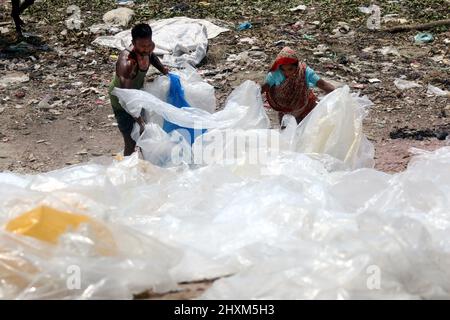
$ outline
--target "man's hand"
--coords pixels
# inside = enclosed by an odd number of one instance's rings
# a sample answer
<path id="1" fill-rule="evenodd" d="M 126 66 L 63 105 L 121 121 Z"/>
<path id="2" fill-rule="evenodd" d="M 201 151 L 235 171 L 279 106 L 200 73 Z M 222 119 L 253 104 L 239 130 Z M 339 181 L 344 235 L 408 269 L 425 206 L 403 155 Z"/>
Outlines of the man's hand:
<path id="1" fill-rule="evenodd" d="M 164 65 L 161 71 L 164 75 L 167 75 L 169 73 L 169 69 L 166 67 Z"/>

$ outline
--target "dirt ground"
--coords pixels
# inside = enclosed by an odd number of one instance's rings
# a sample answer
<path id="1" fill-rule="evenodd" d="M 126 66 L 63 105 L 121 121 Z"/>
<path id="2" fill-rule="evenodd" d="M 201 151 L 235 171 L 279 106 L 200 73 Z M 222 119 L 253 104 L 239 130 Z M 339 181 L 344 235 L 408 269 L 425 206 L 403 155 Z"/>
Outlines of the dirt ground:
<path id="1" fill-rule="evenodd" d="M 449 72 L 450 66 L 449 53 L 450 33 L 446 27 L 427 30 L 435 36 L 433 42 L 420 44 L 414 42 L 415 31 L 395 33 L 367 30 L 365 22 L 368 16 L 357 11 L 357 5 L 367 5 L 369 1 L 345 1 L 352 10 L 342 11 L 343 3 L 338 1 L 302 1 L 308 6 L 305 11 L 292 12 L 286 9 L 297 6 L 298 1 L 287 1 L 287 7 L 276 4 L 272 12 L 270 1 L 247 1 L 245 6 L 235 1 L 207 1 L 210 5 L 201 4 L 197 1 L 185 1 L 186 7 L 177 7 L 176 1 L 137 1 L 131 8 L 138 13 L 133 21 L 179 15 L 212 19 L 231 30 L 210 41 L 208 56 L 199 68 L 199 72 L 215 87 L 218 100 L 221 105 L 232 89 L 247 79 L 262 82 L 272 60 L 283 46 L 288 45 L 298 50 L 302 58 L 320 75 L 338 85 L 348 84 L 354 91 L 360 91 L 375 103 L 365 121 L 364 130 L 376 149 L 376 168 L 386 172 L 399 172 L 405 169 L 411 157 L 409 147 L 431 150 L 450 144 L 450 140 L 445 138 L 450 130 L 450 104 L 448 96 L 427 95 L 427 85 L 431 84 L 443 90 L 450 90 Z M 39 1 L 23 17 L 28 35 L 25 41 L 17 41 L 10 18 L 10 1 L 0 0 L 0 78 L 6 75 L 25 76 L 26 81 L 0 87 L 0 170 L 27 173 L 43 172 L 88 161 L 96 157 L 116 154 L 122 151 L 123 143 L 111 110 L 107 89 L 113 73 L 118 51 L 94 46 L 90 42 L 97 36 L 89 32 L 88 26 L 100 22 L 103 13 L 116 7 L 113 1 L 92 1 L 89 14 L 85 11 L 86 1 L 73 1 L 69 4 L 79 4 L 86 18 L 83 30 L 64 32 L 65 7 L 66 1 L 61 1 L 58 8 L 49 9 L 55 1 Z M 448 18 L 449 1 L 418 1 L 427 4 L 428 16 L 413 11 L 408 5 L 390 8 L 387 1 L 378 1 L 384 14 L 397 14 L 394 19 L 406 19 L 408 23 L 424 22 L 433 18 Z M 183 285 L 184 292 L 164 296 L 161 298 L 191 298 L 203 291 L 211 282 Z M 407 80 L 417 82 L 421 87 L 401 91 L 394 84 L 394 80 L 403 76 Z M 246 20 L 251 21 L 253 26 L 250 30 L 237 31 L 235 26 Z M 247 52 L 249 57 L 233 62 L 226 62 L 230 55 Z M 348 27 L 341 27 L 342 36 L 335 36 L 334 29 L 339 27 L 339 22 L 346 22 Z M 275 112 L 268 110 L 274 126 L 277 126 Z M 386 21 L 383 25 L 401 23 L 394 21 Z"/>

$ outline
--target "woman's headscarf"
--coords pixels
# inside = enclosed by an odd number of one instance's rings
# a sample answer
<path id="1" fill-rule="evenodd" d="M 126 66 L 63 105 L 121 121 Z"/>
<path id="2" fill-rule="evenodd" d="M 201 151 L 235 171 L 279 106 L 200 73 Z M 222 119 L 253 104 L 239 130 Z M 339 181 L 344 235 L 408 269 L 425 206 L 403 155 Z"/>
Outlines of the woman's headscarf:
<path id="1" fill-rule="evenodd" d="M 296 51 L 288 47 L 284 47 L 281 51 L 277 56 L 270 70 L 272 72 L 277 71 L 281 65 L 292 64 L 298 63 L 299 61 L 298 57 L 297 56 Z"/>

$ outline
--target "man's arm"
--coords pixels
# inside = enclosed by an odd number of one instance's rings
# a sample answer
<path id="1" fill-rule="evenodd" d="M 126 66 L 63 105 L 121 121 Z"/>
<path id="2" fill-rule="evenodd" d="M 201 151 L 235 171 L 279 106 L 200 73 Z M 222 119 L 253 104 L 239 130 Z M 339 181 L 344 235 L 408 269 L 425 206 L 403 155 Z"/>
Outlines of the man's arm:
<path id="1" fill-rule="evenodd" d="M 330 93 L 335 90 L 335 87 L 331 84 L 322 79 L 319 79 L 317 83 L 317 87 L 321 89 L 327 93 L 327 94 Z"/>
<path id="2" fill-rule="evenodd" d="M 129 59 L 123 56 L 119 56 L 119 60 L 117 61 L 116 68 L 116 75 L 118 76 L 120 84 L 120 88 L 127 89 L 133 89 L 132 85 L 133 79 L 136 75 L 137 64 L 135 60 L 133 59 Z"/>
<path id="3" fill-rule="evenodd" d="M 167 75 L 169 72 L 168 68 L 163 65 L 158 57 L 153 53 L 152 53 L 150 57 L 150 63 L 158 70 L 162 73 L 162 74 Z"/>

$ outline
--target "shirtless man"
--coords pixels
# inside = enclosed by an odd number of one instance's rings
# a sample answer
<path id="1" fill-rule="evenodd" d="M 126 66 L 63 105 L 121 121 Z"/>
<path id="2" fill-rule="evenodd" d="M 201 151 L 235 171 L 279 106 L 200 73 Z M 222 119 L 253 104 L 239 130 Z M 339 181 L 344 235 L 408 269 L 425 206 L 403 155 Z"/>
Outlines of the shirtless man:
<path id="1" fill-rule="evenodd" d="M 163 74 L 168 74 L 168 70 L 154 53 L 155 45 L 152 39 L 152 32 L 151 27 L 147 24 L 138 24 L 132 28 L 132 45 L 128 48 L 122 51 L 119 56 L 116 65 L 116 72 L 114 78 L 111 83 L 109 89 L 109 94 L 112 106 L 118 125 L 118 127 L 123 137 L 125 146 L 124 149 L 124 156 L 130 156 L 135 150 L 136 143 L 131 137 L 131 133 L 135 122 L 138 122 L 142 131 L 144 126 L 144 122 L 142 118 L 134 118 L 122 108 L 117 97 L 111 94 L 112 90 L 116 87 L 130 89 L 140 89 L 143 87 L 146 74 L 151 64 Z"/>

